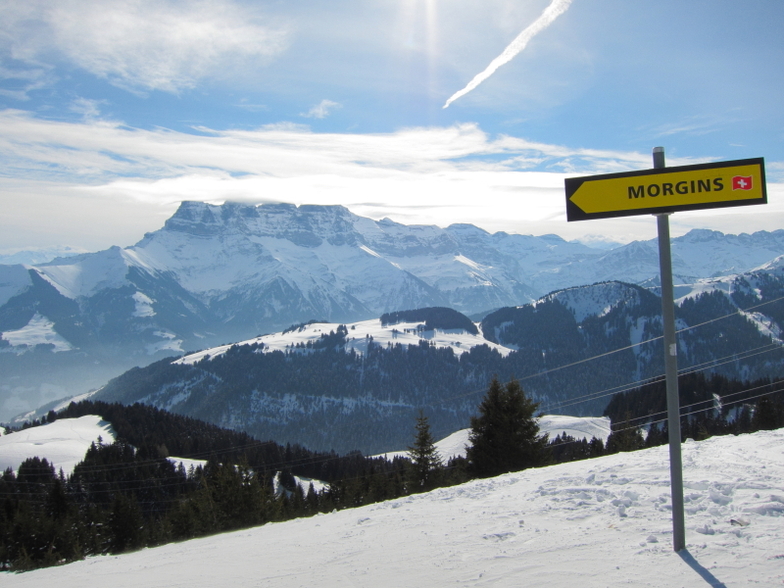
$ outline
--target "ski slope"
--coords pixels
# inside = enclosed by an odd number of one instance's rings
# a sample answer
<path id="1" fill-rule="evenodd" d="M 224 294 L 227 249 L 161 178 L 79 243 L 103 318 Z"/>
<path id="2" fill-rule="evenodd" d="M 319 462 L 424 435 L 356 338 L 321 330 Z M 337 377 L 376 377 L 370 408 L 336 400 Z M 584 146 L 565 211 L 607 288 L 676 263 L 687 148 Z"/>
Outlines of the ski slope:
<path id="1" fill-rule="evenodd" d="M 686 442 L 683 447 L 687 550 L 672 552 L 667 446 L 520 472 L 363 507 L 184 542 L 118 556 L 96 557 L 64 566 L 0 577 L 3 587 L 113 588 L 160 587 L 213 588 L 217 586 L 295 588 L 307 586 L 393 588 L 439 586 L 497 587 L 525 586 L 555 588 L 781 586 L 784 582 L 784 429 L 734 437 L 718 437 L 700 442 Z"/>

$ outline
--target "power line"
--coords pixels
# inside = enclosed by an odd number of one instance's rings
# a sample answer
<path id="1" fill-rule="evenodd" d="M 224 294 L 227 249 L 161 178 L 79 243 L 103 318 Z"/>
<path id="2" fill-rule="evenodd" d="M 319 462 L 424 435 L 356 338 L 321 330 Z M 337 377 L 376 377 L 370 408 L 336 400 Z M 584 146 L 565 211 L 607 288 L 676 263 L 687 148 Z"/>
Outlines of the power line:
<path id="1" fill-rule="evenodd" d="M 544 411 L 555 407 L 560 409 L 604 398 L 622 392 L 637 388 L 642 384 L 660 381 L 663 375 L 659 374 L 652 378 L 615 386 L 545 406 Z M 776 342 L 754 349 L 713 360 L 679 370 L 679 376 L 721 366 L 731 362 L 782 349 Z M 543 371 L 520 378 L 518 381 L 526 381 L 607 357 L 620 352 L 661 340 L 662 336 L 652 338 Z M 314 457 L 308 456 L 289 461 L 283 460 L 263 464 L 264 469 L 294 468 L 317 465 L 344 458 L 334 455 L 324 455 Z M 269 445 L 278 445 L 272 441 L 256 441 L 220 450 L 210 450 L 172 459 L 198 459 L 215 455 L 247 451 Z M 160 464 L 159 460 L 151 459 L 146 461 L 108 466 L 96 465 L 79 465 L 80 470 L 86 473 L 118 471 Z M 768 301 L 693 325 L 682 328 L 676 332 L 692 331 L 709 324 L 739 315 L 782 300 L 784 296 Z M 432 407 L 486 392 L 485 387 L 456 395 L 424 405 L 426 407 Z"/>

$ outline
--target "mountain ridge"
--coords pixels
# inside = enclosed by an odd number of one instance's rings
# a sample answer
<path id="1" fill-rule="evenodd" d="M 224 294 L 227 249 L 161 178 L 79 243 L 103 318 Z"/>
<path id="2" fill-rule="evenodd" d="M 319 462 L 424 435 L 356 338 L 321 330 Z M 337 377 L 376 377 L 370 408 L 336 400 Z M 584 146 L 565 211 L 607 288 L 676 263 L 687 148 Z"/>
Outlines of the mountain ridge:
<path id="1" fill-rule="evenodd" d="M 408 226 L 386 219 L 377 221 L 357 216 L 342 206 L 271 204 L 257 205 L 184 202 L 161 229 L 146 234 L 136 245 L 74 256 L 36 265 L 0 266 L 0 420 L 60 396 L 81 393 L 136 365 L 145 365 L 160 358 L 277 331 L 314 318 L 339 323 L 374 319 L 385 313 L 424 307 L 447 307 L 468 315 L 527 303 L 564 288 L 610 280 L 655 285 L 658 279 L 658 259 L 655 241 L 639 241 L 607 251 L 565 241 L 556 235 L 531 236 L 488 232 L 472 225 Z M 760 267 L 784 253 L 784 231 L 733 236 L 703 229 L 672 240 L 675 281 L 686 285 L 733 270 Z"/>
<path id="2" fill-rule="evenodd" d="M 427 411 L 433 430 L 442 435 L 467 426 L 478 398 L 492 377 L 519 379 L 529 396 L 546 412 L 579 416 L 601 415 L 611 395 L 661 377 L 663 366 L 661 301 L 654 293 L 637 285 L 606 282 L 557 291 L 531 304 L 502 308 L 484 317 L 475 333 L 455 318 L 434 326 L 443 309 L 422 309 L 350 324 L 312 322 L 281 332 L 205 350 L 129 372 L 109 382 L 94 398 L 115 402 L 141 402 L 253 434 L 324 450 L 382 452 L 406 442 L 401 433 L 421 409 Z M 682 300 L 676 311 L 679 328 L 679 364 L 681 369 L 713 372 L 745 381 L 779 377 L 784 363 L 784 343 L 780 336 L 784 322 L 784 276 L 758 272 L 736 277 L 731 295 L 720 281 L 704 284 Z M 751 313 L 739 305 L 751 302 L 756 309 Z"/>

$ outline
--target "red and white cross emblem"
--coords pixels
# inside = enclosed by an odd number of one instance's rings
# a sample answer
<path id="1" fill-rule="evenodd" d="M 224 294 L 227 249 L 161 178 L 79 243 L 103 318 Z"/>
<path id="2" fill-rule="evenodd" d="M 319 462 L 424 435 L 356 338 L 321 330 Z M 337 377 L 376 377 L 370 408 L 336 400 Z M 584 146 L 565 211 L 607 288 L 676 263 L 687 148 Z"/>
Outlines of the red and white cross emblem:
<path id="1" fill-rule="evenodd" d="M 732 190 L 752 190 L 752 176 L 736 176 L 732 178 Z"/>

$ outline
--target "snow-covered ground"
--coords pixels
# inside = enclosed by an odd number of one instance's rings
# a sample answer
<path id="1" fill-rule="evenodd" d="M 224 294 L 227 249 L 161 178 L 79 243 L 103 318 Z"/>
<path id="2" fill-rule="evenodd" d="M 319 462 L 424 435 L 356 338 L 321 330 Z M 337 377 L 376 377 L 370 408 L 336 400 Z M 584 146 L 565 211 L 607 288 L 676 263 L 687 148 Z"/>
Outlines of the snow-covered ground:
<path id="1" fill-rule="evenodd" d="M 39 344 L 50 344 L 53 346 L 52 351 L 56 352 L 72 350 L 73 346 L 64 338 L 55 331 L 53 322 L 36 312 L 27 325 L 17 330 L 6 331 L 0 334 L 0 339 L 5 339 L 13 347 L 26 346 L 33 347 Z"/>
<path id="2" fill-rule="evenodd" d="M 346 349 L 352 349 L 359 353 L 365 353 L 369 343 L 382 346 L 399 344 L 404 345 L 417 345 L 424 341 L 439 348 L 451 347 L 456 355 L 469 351 L 476 345 L 485 345 L 505 356 L 512 352 L 510 348 L 490 342 L 479 335 L 473 335 L 461 329 L 443 329 L 421 330 L 422 323 L 417 322 L 382 325 L 379 318 L 347 324 L 348 331 Z M 304 345 L 317 342 L 321 336 L 337 331 L 341 323 L 311 323 L 294 330 L 265 335 L 235 344 L 239 345 L 264 344 L 263 352 L 282 351 L 293 348 L 299 344 Z M 188 355 L 174 362 L 181 364 L 194 364 L 207 356 L 211 358 L 223 355 L 233 345 L 224 345 Z"/>
<path id="3" fill-rule="evenodd" d="M 541 434 L 547 432 L 551 440 L 565 432 L 576 439 L 586 439 L 590 441 L 592 437 L 606 441 L 611 431 L 609 417 L 577 417 L 562 415 L 544 415 L 538 419 Z M 465 457 L 466 453 L 466 447 L 469 443 L 469 437 L 470 429 L 462 429 L 435 443 L 436 448 L 444 463 L 448 462 L 451 458 L 460 456 Z M 386 453 L 381 455 L 391 460 L 397 456 L 406 457 L 409 452 L 405 450 Z"/>
<path id="4" fill-rule="evenodd" d="M 0 437 L 0 470 L 5 471 L 8 467 L 15 471 L 24 460 L 31 457 L 45 458 L 53 465 L 58 473 L 61 468 L 66 476 L 72 473 L 75 466 L 83 460 L 91 442 L 98 442 L 99 437 L 104 443 L 111 443 L 116 439 L 111 424 L 94 415 L 87 415 L 79 418 L 69 419 L 60 419 L 52 423 L 19 431 Z"/>
<path id="5" fill-rule="evenodd" d="M 538 420 L 538 424 L 541 432 L 549 434 L 551 440 L 564 433 L 576 439 L 587 439 L 589 442 L 593 436 L 605 443 L 611 432 L 610 419 L 607 417 L 577 417 L 565 415 L 543 415 Z"/>
<path id="6" fill-rule="evenodd" d="M 0 584 L 10 588 L 55 585 L 61 588 L 187 587 L 192 588 L 235 587 L 370 586 L 374 588 L 436 586 L 544 586 L 548 588 L 782 586 L 784 577 L 784 430 L 684 443 L 683 452 L 686 507 L 687 550 L 672 552 L 667 446 L 511 474 L 359 508 L 168 545 L 124 555 L 96 557 L 60 567 L 1 577 Z"/>
<path id="7" fill-rule="evenodd" d="M 52 423 L 19 431 L 6 435 L 0 436 L 0 472 L 10 468 L 15 472 L 24 460 L 33 457 L 46 458 L 48 462 L 54 466 L 57 473 L 62 469 L 66 477 L 72 473 L 76 465 L 83 460 L 91 442 L 113 443 L 116 437 L 111 424 L 96 415 L 86 415 L 78 418 L 59 419 Z M 186 470 L 206 464 L 206 460 L 198 460 L 175 457 L 168 458 L 176 466 L 181 462 Z"/>

